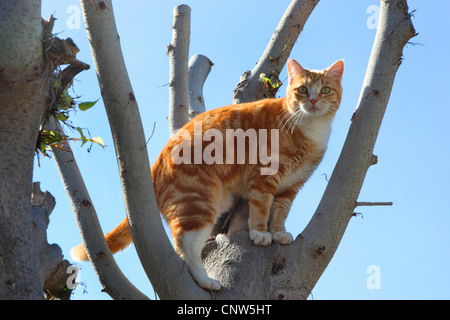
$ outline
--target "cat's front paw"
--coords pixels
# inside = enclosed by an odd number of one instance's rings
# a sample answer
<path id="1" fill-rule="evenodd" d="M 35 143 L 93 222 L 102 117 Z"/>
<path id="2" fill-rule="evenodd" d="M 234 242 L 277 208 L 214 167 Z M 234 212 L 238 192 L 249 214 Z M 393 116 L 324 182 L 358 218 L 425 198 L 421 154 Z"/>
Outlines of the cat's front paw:
<path id="1" fill-rule="evenodd" d="M 293 237 L 290 233 L 279 231 L 281 232 L 277 232 L 273 233 L 273 240 L 281 244 L 285 245 L 289 244 L 293 241 Z"/>
<path id="2" fill-rule="evenodd" d="M 262 232 L 255 230 L 251 230 L 250 233 L 250 238 L 256 245 L 267 246 L 271 244 L 272 240 L 272 234 L 268 232 Z"/>

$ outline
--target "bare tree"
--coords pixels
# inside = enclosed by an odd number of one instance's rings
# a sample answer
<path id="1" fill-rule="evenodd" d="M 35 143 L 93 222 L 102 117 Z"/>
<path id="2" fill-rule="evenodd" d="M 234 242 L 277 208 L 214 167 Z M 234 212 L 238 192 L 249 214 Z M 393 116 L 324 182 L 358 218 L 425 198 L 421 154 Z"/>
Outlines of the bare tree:
<path id="1" fill-rule="evenodd" d="M 333 256 L 356 206 L 363 204 L 357 201 L 367 170 L 377 160 L 372 152 L 389 98 L 396 72 L 402 60 L 403 46 L 415 35 L 406 0 L 381 0 L 380 21 L 361 94 L 345 144 L 321 201 L 311 221 L 291 245 L 283 246 L 276 244 L 264 248 L 255 246 L 249 241 L 247 226 L 248 206 L 243 200 L 231 216 L 228 230 L 221 230 L 212 241 L 207 242 L 203 251 L 204 263 L 210 275 L 218 279 L 224 287 L 213 295 L 217 299 L 306 299 Z M 28 10 L 21 10 L 10 1 L 2 0 L 0 4 L 0 42 L 10 44 L 10 50 L 0 50 L 0 107 L 3 112 L 0 118 L 0 175 L 8 182 L 0 185 L 0 255 L 0 297 L 38 298 L 42 296 L 42 281 L 36 274 L 38 261 L 32 245 L 30 203 L 33 156 L 37 133 L 52 99 L 52 83 L 50 75 L 54 70 L 44 55 L 40 14 L 40 2 L 21 1 Z M 154 289 L 162 299 L 209 299 L 213 296 L 196 285 L 184 263 L 174 251 L 164 231 L 155 198 L 145 138 L 136 97 L 133 92 L 122 54 L 111 0 L 81 0 L 87 33 L 102 94 L 113 136 L 129 225 L 138 255 Z M 63 153 L 54 150 L 55 158 L 80 229 L 88 256 L 97 272 L 106 292 L 116 299 L 147 299 L 126 279 L 117 267 L 102 236 L 94 208 L 71 152 Z M 213 64 L 206 57 L 194 56 L 188 64 L 190 7 L 180 6 L 174 9 L 173 38 L 168 50 L 171 65 L 170 100 L 170 129 L 172 133 L 192 117 L 205 109 L 202 94 L 202 86 Z M 292 0 L 260 60 L 253 70 L 245 72 L 234 94 L 234 103 L 261 99 L 274 94 L 258 80 L 261 72 L 276 81 L 308 17 L 319 0 Z M 31 21 L 15 41 L 11 41 L 12 29 L 25 18 Z M 72 53 L 70 61 L 77 70 L 69 78 L 86 67 L 76 62 Z M 17 156 L 7 157 L 11 150 L 16 150 Z M 53 128 L 59 131 L 58 124 L 52 123 Z M 22 110 L 21 118 L 17 116 L 17 110 Z M 10 137 L 16 135 L 13 146 Z M 11 170 L 19 165 L 23 170 Z M 16 15 L 6 14 L 15 9 Z M 6 246 L 14 246 L 14 253 Z"/>

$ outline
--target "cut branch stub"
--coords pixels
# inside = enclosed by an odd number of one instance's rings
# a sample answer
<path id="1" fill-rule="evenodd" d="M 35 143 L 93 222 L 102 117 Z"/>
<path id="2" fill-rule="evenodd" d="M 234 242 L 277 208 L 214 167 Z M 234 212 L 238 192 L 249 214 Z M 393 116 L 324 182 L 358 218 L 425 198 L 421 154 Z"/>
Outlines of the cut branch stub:
<path id="1" fill-rule="evenodd" d="M 189 6 L 185 5 L 181 5 L 174 8 L 173 15 L 173 20 L 172 41 L 167 48 L 167 53 L 169 57 L 170 70 L 169 89 L 169 114 L 168 118 L 170 135 L 172 135 L 185 124 L 189 121 L 189 74 L 188 67 L 190 36 L 190 18 L 191 10 Z"/>
<path id="2" fill-rule="evenodd" d="M 189 62 L 189 120 L 191 120 L 197 115 L 205 111 L 206 110 L 203 94 L 203 87 L 206 80 L 211 70 L 213 63 L 205 56 L 197 54 L 197 55 L 192 56 Z"/>

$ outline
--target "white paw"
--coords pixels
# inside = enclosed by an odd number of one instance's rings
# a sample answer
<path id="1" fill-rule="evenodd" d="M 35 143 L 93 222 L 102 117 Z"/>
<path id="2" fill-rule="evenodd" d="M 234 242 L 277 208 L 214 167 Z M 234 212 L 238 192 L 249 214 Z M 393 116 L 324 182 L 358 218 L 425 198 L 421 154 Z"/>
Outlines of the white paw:
<path id="1" fill-rule="evenodd" d="M 200 287 L 201 287 L 206 290 L 212 290 L 216 291 L 220 290 L 221 286 L 221 285 L 217 280 L 207 277 L 202 277 L 198 279 L 195 279 Z"/>
<path id="2" fill-rule="evenodd" d="M 270 245 L 272 241 L 272 237 L 271 233 L 267 232 L 262 232 L 255 230 L 251 230 L 250 233 L 250 239 L 257 245 L 266 246 Z"/>
<path id="3" fill-rule="evenodd" d="M 293 237 L 290 233 L 286 232 L 277 232 L 273 233 L 273 240 L 281 244 L 285 245 L 289 244 L 293 241 Z"/>

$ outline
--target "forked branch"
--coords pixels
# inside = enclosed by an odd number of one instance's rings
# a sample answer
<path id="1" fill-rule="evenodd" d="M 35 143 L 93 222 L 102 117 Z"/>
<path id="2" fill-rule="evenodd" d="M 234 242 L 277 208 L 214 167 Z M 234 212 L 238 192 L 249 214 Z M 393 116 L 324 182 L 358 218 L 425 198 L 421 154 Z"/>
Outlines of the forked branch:
<path id="1" fill-rule="evenodd" d="M 197 54 L 192 56 L 189 62 L 189 120 L 193 119 L 197 115 L 205 111 L 206 109 L 203 94 L 203 87 L 207 77 L 209 74 L 213 65 L 213 64 L 207 57 L 202 55 Z"/>
<path id="2" fill-rule="evenodd" d="M 298 249 L 299 259 L 303 259 L 301 263 L 305 264 L 305 257 L 300 254 L 306 254 L 311 257 L 303 267 L 317 271 L 309 274 L 310 278 L 305 280 L 306 296 L 313 287 L 333 256 L 349 222 L 368 169 L 374 163 L 372 154 L 376 140 L 392 89 L 395 76 L 400 64 L 404 47 L 409 40 L 416 35 L 408 10 L 407 2 L 403 0 L 381 0 L 380 21 L 360 97 L 349 131 L 348 135 L 339 158 L 321 201 L 312 219 L 295 243 Z"/>

